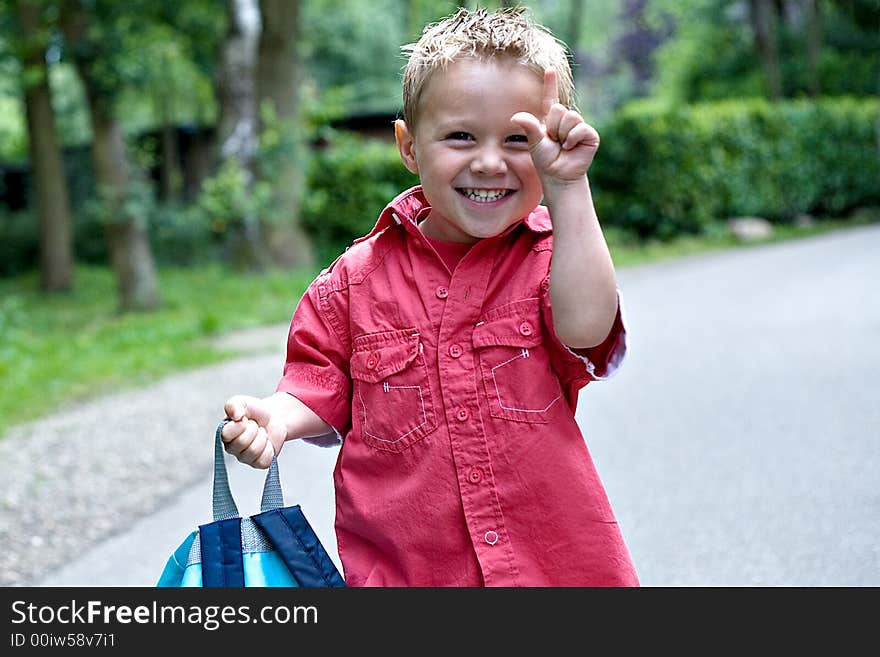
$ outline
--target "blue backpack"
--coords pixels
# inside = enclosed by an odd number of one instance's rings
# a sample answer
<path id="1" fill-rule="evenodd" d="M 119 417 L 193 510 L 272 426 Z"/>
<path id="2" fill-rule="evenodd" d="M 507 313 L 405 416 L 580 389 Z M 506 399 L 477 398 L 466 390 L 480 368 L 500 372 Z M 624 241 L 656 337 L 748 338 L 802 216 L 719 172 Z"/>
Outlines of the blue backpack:
<path id="1" fill-rule="evenodd" d="M 264 484 L 260 513 L 247 518 L 241 517 L 230 491 L 220 431 L 229 420 L 223 420 L 216 429 L 213 489 L 213 522 L 202 525 L 188 535 L 169 558 L 157 584 L 162 587 L 344 587 L 345 583 L 299 506 L 284 507 L 277 460 L 273 459 Z"/>

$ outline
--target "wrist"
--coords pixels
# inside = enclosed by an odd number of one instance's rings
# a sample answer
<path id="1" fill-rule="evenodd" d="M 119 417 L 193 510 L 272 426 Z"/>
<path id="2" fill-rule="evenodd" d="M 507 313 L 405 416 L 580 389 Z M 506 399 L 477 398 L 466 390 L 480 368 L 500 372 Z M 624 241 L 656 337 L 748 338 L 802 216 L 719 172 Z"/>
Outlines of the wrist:
<path id="1" fill-rule="evenodd" d="M 574 198 L 583 199 L 591 197 L 590 188 L 586 174 L 576 179 L 567 180 L 551 177 L 541 178 L 544 200 L 547 205 Z"/>

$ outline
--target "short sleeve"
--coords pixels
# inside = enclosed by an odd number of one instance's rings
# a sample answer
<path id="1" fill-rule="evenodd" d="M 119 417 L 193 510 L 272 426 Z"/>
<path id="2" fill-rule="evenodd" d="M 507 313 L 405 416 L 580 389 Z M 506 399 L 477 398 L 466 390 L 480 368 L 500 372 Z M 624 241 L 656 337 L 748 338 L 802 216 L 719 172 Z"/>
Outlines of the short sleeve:
<path id="1" fill-rule="evenodd" d="M 303 439 L 309 442 L 324 446 L 338 444 L 351 425 L 351 382 L 348 367 L 350 359 L 350 341 L 347 336 L 344 307 L 347 303 L 347 292 L 331 291 L 326 276 L 322 274 L 312 283 L 298 304 L 292 319 L 288 336 L 286 360 L 282 377 L 275 389 L 295 396 L 332 427 L 337 434 Z"/>
<path id="2" fill-rule="evenodd" d="M 549 284 L 542 284 L 541 311 L 545 330 L 550 337 L 549 344 L 551 363 L 566 388 L 576 390 L 593 381 L 606 380 L 613 376 L 623 364 L 627 351 L 627 328 L 621 293 L 617 290 L 618 307 L 614 321 L 608 335 L 602 343 L 593 347 L 582 349 L 573 349 L 563 344 L 556 335 L 553 322 L 549 291 Z"/>

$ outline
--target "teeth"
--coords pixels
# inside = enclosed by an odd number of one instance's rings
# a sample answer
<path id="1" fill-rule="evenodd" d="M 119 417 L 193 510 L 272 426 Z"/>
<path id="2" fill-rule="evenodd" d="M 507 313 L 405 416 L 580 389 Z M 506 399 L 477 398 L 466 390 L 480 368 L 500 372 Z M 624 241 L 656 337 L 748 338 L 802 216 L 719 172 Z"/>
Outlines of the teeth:
<path id="1" fill-rule="evenodd" d="M 461 192 L 470 199 L 477 202 L 492 202 L 500 199 L 508 194 L 507 190 L 500 189 L 496 190 L 462 188 Z"/>

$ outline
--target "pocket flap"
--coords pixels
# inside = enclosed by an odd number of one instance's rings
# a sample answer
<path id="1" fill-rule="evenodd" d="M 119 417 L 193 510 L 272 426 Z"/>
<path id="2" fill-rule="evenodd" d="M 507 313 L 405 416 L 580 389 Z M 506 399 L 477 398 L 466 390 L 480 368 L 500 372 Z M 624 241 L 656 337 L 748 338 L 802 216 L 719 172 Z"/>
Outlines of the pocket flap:
<path id="1" fill-rule="evenodd" d="M 483 314 L 474 329 L 473 338 L 474 346 L 478 348 L 490 346 L 534 347 L 541 344 L 543 338 L 540 317 L 539 298 L 530 298 L 509 303 L 490 310 Z"/>
<path id="2" fill-rule="evenodd" d="M 365 335 L 354 339 L 352 356 L 350 366 L 352 377 L 365 382 L 376 383 L 402 370 L 416 358 L 420 351 L 420 337 L 416 329 L 405 329 Z"/>

